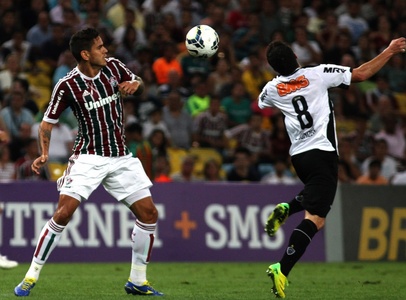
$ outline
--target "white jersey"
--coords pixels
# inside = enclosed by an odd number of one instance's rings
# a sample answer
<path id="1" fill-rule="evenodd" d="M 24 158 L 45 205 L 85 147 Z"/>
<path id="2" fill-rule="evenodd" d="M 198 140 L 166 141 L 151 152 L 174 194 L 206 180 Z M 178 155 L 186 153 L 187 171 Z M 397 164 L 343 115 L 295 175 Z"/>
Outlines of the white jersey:
<path id="1" fill-rule="evenodd" d="M 326 64 L 311 67 L 299 68 L 292 74 L 288 76 L 278 76 L 266 84 L 259 96 L 259 107 L 262 109 L 266 107 L 275 107 L 281 110 L 285 117 L 285 125 L 291 142 L 290 155 L 295 155 L 313 149 L 318 149 L 326 151 L 337 151 L 337 138 L 335 128 L 335 120 L 333 110 L 333 106 L 328 96 L 328 89 L 334 87 L 344 87 L 348 88 L 351 82 L 351 68 L 337 65 Z"/>

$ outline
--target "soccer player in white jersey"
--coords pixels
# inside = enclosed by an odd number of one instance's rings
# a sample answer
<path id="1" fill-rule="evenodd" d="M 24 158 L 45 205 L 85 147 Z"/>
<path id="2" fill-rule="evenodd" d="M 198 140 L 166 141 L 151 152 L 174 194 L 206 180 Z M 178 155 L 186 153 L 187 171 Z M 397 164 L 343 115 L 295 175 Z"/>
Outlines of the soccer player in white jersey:
<path id="1" fill-rule="evenodd" d="M 55 85 L 48 108 L 39 127 L 39 142 L 42 154 L 32 163 L 32 170 L 37 173 L 47 162 L 52 129 L 65 109 L 71 107 L 78 121 L 79 128 L 74 147 L 67 168 L 56 183 L 60 194 L 58 205 L 53 216 L 45 225 L 40 234 L 30 267 L 23 280 L 14 290 L 16 296 L 28 296 L 38 280 L 42 268 L 61 237 L 62 232 L 81 202 L 86 201 L 92 192 L 101 184 L 115 199 L 128 207 L 136 218 L 132 234 L 132 261 L 130 275 L 124 287 L 127 294 L 160 296 L 164 295 L 153 288 L 146 279 L 146 271 L 153 243 L 158 214 L 149 189 L 152 185 L 138 158 L 134 158 L 125 145 L 123 106 L 123 95 L 142 93 L 144 86 L 141 78 L 135 75 L 119 60 L 107 57 L 107 51 L 99 34 L 95 29 L 87 28 L 75 33 L 70 39 L 70 49 L 77 62 L 77 66 Z"/>
<path id="2" fill-rule="evenodd" d="M 287 276 L 295 264 L 303 254 L 315 234 L 323 227 L 336 193 L 338 172 L 338 155 L 333 106 L 328 97 L 328 89 L 334 87 L 348 87 L 351 82 L 360 82 L 369 78 L 381 69 L 394 54 L 405 52 L 406 46 L 405 38 L 394 39 L 383 52 L 373 59 L 352 70 L 348 67 L 328 64 L 311 67 L 300 67 L 295 54 L 289 46 L 282 42 L 271 42 L 267 50 L 267 61 L 279 75 L 271 81 L 266 84 L 259 96 L 259 108 L 276 107 L 281 110 L 284 115 L 286 128 L 291 141 L 290 155 L 292 163 L 298 176 L 304 184 L 304 188 L 291 202 L 278 204 L 268 219 L 265 229 L 270 236 L 274 235 L 279 227 L 285 222 L 289 215 L 305 210 L 304 219 L 291 234 L 287 248 L 283 256 L 279 262 L 269 266 L 267 272 L 273 282 L 272 292 L 279 298 L 285 298 L 285 287 L 288 283 Z"/>

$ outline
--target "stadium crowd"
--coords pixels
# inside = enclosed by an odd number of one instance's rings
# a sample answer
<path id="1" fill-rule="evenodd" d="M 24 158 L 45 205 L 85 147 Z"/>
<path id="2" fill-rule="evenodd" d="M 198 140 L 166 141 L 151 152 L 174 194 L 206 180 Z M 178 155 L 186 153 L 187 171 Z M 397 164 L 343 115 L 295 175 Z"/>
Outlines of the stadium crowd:
<path id="1" fill-rule="evenodd" d="M 8 132 L 9 139 L 0 145 L 0 181 L 21 180 L 54 180 L 54 167 L 66 163 L 73 145 L 77 125 L 71 111 L 66 111 L 52 134 L 49 165 L 39 176 L 31 171 L 31 161 L 38 156 L 37 135 L 38 125 L 47 106 L 52 88 L 76 63 L 69 50 L 69 37 L 78 29 L 91 26 L 98 29 L 111 56 L 118 58 L 145 81 L 145 92 L 140 96 L 125 97 L 127 143 L 133 154 L 140 158 L 148 175 L 156 182 L 186 181 L 242 181 L 291 184 L 298 182 L 289 162 L 289 139 L 285 130 L 282 114 L 275 109 L 259 110 L 256 100 L 265 83 L 276 76 L 266 61 L 265 53 L 268 42 L 278 39 L 291 44 L 302 66 L 330 63 L 355 67 L 373 58 L 394 38 L 406 35 L 406 0 L 239 0 L 81 0 L 0 0 L 0 128 Z M 370 81 L 351 85 L 349 90 L 331 89 L 330 96 L 335 108 L 340 156 L 339 182 L 365 184 L 406 184 L 406 55 L 397 55 Z M 218 32 L 220 39 L 219 51 L 209 59 L 194 58 L 187 53 L 184 42 L 187 31 L 196 24 L 208 24 Z"/>

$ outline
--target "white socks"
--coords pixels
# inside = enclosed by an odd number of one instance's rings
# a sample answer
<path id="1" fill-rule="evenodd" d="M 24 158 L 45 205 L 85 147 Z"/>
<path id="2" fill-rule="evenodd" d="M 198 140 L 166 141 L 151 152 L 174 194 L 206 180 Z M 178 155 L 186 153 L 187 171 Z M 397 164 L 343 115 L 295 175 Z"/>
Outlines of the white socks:
<path id="1" fill-rule="evenodd" d="M 38 280 L 40 272 L 43 266 L 51 253 L 58 243 L 61 237 L 61 235 L 65 227 L 60 225 L 56 224 L 54 220 L 50 219 L 43 228 L 40 234 L 34 254 L 32 262 L 30 267 L 27 273 L 26 272 L 26 277 L 34 278 Z"/>
<path id="2" fill-rule="evenodd" d="M 146 273 L 147 265 L 149 261 L 154 240 L 154 234 L 156 226 L 156 223 L 152 224 L 146 224 L 136 220 L 133 230 L 132 235 L 132 260 L 130 276 L 130 281 L 137 285 L 142 285 L 146 280 Z"/>

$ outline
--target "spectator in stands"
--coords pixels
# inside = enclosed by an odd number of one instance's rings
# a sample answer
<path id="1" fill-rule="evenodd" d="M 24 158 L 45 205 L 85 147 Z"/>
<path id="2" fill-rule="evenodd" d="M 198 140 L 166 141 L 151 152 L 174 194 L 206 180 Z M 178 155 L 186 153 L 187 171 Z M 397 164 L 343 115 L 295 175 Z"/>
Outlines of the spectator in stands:
<path id="1" fill-rule="evenodd" d="M 132 2 L 128 0 L 119 0 L 107 10 L 106 16 L 109 22 L 111 23 L 114 30 L 116 29 L 125 23 L 125 19 L 126 9 L 131 9 L 135 12 L 135 16 L 134 25 L 137 29 L 143 29 L 145 25 L 145 21 L 144 16 L 141 11 L 137 6 L 135 1 Z"/>
<path id="2" fill-rule="evenodd" d="M 292 48 L 294 52 L 297 56 L 299 64 L 302 66 L 306 66 L 320 64 L 322 60 L 322 53 L 320 48 L 317 42 L 308 38 L 308 33 L 305 27 L 296 27 L 294 31 L 294 40 L 292 43 Z"/>
<path id="3" fill-rule="evenodd" d="M 18 29 L 13 32 L 11 39 L 6 41 L 1 45 L 1 49 L 3 57 L 7 57 L 9 54 L 14 53 L 18 55 L 19 59 L 19 65 L 23 70 L 27 65 L 30 54 L 31 48 L 31 44 L 25 40 L 25 33 L 22 29 Z"/>
<path id="4" fill-rule="evenodd" d="M 261 26 L 261 31 L 264 36 L 264 43 L 267 44 L 273 40 L 272 35 L 275 31 L 282 30 L 282 22 L 277 13 L 277 3 L 274 1 L 265 0 L 261 0 L 259 5 L 260 7 L 259 14 L 259 18 Z"/>
<path id="5" fill-rule="evenodd" d="M 125 32 L 129 26 L 133 27 L 135 29 L 136 33 L 136 37 L 137 43 L 138 43 L 142 45 L 146 45 L 147 43 L 146 37 L 143 29 L 135 26 L 136 22 L 136 14 L 134 10 L 130 8 L 126 8 L 125 11 L 125 18 L 124 23 L 115 29 L 113 33 L 114 41 L 117 45 L 121 43 L 125 34 Z"/>
<path id="6" fill-rule="evenodd" d="M 183 76 L 182 66 L 176 58 L 177 52 L 176 44 L 172 42 L 168 42 L 163 45 L 162 56 L 158 57 L 154 62 L 152 66 L 153 71 L 157 81 L 157 84 L 160 85 L 168 83 L 169 71 L 174 70 L 178 72 L 180 76 Z"/>
<path id="7" fill-rule="evenodd" d="M 268 163 L 271 159 L 271 146 L 268 132 L 261 128 L 262 118 L 261 113 L 253 113 L 250 118 L 249 122 L 245 124 L 241 124 L 226 130 L 225 134 L 228 139 L 233 139 L 237 141 L 237 147 L 245 148 L 249 150 L 251 154 L 251 160 L 255 165 L 263 163 Z"/>
<path id="8" fill-rule="evenodd" d="M 381 139 L 379 140 L 375 140 L 374 145 L 373 151 L 373 155 L 365 159 L 361 166 L 361 170 L 363 174 L 366 174 L 368 170 L 370 162 L 374 160 L 379 160 L 381 163 L 381 175 L 388 180 L 396 173 L 398 164 L 396 160 L 388 154 L 388 146 L 386 140 Z"/>
<path id="9" fill-rule="evenodd" d="M 40 11 L 36 23 L 31 27 L 29 29 L 26 36 L 26 40 L 31 44 L 32 48 L 31 52 L 31 56 L 39 57 L 40 53 L 39 52 L 44 42 L 52 37 L 52 31 L 50 23 L 49 13 L 46 11 Z"/>
<path id="10" fill-rule="evenodd" d="M 286 160 L 282 158 L 277 158 L 274 164 L 274 170 L 269 173 L 264 175 L 261 179 L 260 183 L 273 184 L 280 184 L 289 185 L 298 184 L 299 182 L 292 174 L 289 169 L 289 165 L 287 161 Z"/>
<path id="11" fill-rule="evenodd" d="M 350 139 L 354 149 L 354 154 L 357 164 L 360 166 L 366 158 L 372 155 L 373 149 L 374 139 L 374 135 L 371 131 L 368 126 L 368 114 L 361 114 L 354 118 L 355 124 L 356 122 L 355 130 L 350 133 L 347 137 Z"/>
<path id="12" fill-rule="evenodd" d="M 248 56 L 252 50 L 259 47 L 262 40 L 263 36 L 261 32 L 260 25 L 261 25 L 258 17 L 256 13 L 250 13 L 250 14 L 247 20 L 248 21 L 247 26 L 242 27 L 235 31 L 232 36 L 232 41 L 235 51 L 237 61 L 240 61 Z"/>
<path id="13" fill-rule="evenodd" d="M 156 108 L 151 111 L 150 111 L 148 119 L 143 123 L 143 137 L 148 140 L 150 136 L 152 132 L 156 130 L 161 130 L 164 134 L 167 139 L 170 139 L 170 133 L 162 117 L 162 108 L 160 107 L 156 107 Z"/>
<path id="14" fill-rule="evenodd" d="M 154 129 L 150 134 L 148 138 L 148 140 L 151 146 L 153 157 L 155 158 L 159 156 L 166 156 L 167 154 L 167 149 L 170 145 L 170 141 L 163 130 L 159 129 Z"/>
<path id="15" fill-rule="evenodd" d="M 53 24 L 54 23 L 59 23 L 64 24 L 66 20 L 65 21 L 65 17 L 64 12 L 67 10 L 72 10 L 75 14 L 79 11 L 75 11 L 75 7 L 72 4 L 72 0 L 58 0 L 58 2 L 55 6 L 50 9 L 50 18 Z"/>
<path id="16" fill-rule="evenodd" d="M 137 34 L 138 34 L 134 27 L 132 25 L 128 25 L 124 30 L 123 34 L 122 39 L 118 44 L 117 42 L 117 46 L 115 50 L 115 56 L 123 62 L 123 63 L 128 64 L 135 60 L 136 60 L 136 47 L 138 44 L 138 38 Z"/>
<path id="17" fill-rule="evenodd" d="M 393 114 L 396 110 L 396 106 L 397 108 L 396 102 L 393 101 L 389 95 L 383 94 L 381 95 L 380 95 L 377 101 L 377 107 L 376 112 L 372 113 L 369 118 L 369 127 L 372 132 L 376 133 L 380 131 L 383 127 L 383 119 L 388 115 Z"/>
<path id="18" fill-rule="evenodd" d="M 30 89 L 30 85 L 27 79 L 17 77 L 13 81 L 12 85 L 10 89 L 10 93 L 5 97 L 7 102 L 5 103 L 8 103 L 14 91 L 15 92 L 22 93 L 24 100 L 24 108 L 28 108 L 34 117 L 38 114 L 39 110 L 38 106 L 36 102 L 33 98 L 33 94 L 31 90 Z"/>
<path id="19" fill-rule="evenodd" d="M 11 158 L 10 154 L 10 150 L 7 144 L 1 143 L 0 146 L 0 183 L 9 182 L 15 180 L 16 176 L 15 171 L 15 165 Z"/>
<path id="20" fill-rule="evenodd" d="M 369 26 L 365 19 L 361 17 L 360 13 L 361 5 L 361 0 L 353 0 L 346 2 L 347 11 L 338 17 L 338 25 L 340 28 L 348 30 L 351 36 L 351 44 L 354 45 L 357 41 L 360 36 L 365 32 L 369 30 Z"/>
<path id="21" fill-rule="evenodd" d="M 395 109 L 399 109 L 398 104 L 394 94 L 390 88 L 388 78 L 386 75 L 378 73 L 375 77 L 375 84 L 376 84 L 375 88 L 368 90 L 364 93 L 365 103 L 367 111 L 370 114 L 379 113 L 379 107 L 378 103 L 382 95 L 386 95 L 389 99 L 391 103 L 391 106 Z"/>
<path id="22" fill-rule="evenodd" d="M 398 118 L 395 114 L 388 114 L 382 118 L 383 124 L 383 128 L 375 135 L 375 139 L 378 140 L 382 139 L 386 140 L 388 147 L 388 154 L 396 159 L 400 160 L 404 159 L 404 155 L 406 148 L 406 143 L 404 130 L 403 126 Z"/>
<path id="23" fill-rule="evenodd" d="M 231 95 L 233 89 L 236 82 L 242 82 L 242 74 L 243 70 L 236 64 L 232 65 L 230 65 L 230 68 L 231 82 L 227 83 L 224 84 L 221 88 L 218 94 L 219 98 L 223 99 Z"/>
<path id="24" fill-rule="evenodd" d="M 32 27 L 39 23 L 40 14 L 43 12 L 49 12 L 49 8 L 48 5 L 47 0 L 31 0 L 29 5 L 24 5 L 22 6 L 22 10 L 20 13 L 20 18 L 21 24 L 25 31 L 29 31 Z"/>
<path id="25" fill-rule="evenodd" d="M 219 162 L 214 159 L 209 159 L 204 163 L 203 170 L 203 178 L 205 181 L 216 182 L 220 181 L 224 181 L 224 179 L 221 173 L 221 166 Z"/>
<path id="26" fill-rule="evenodd" d="M 371 41 L 374 46 L 374 50 L 376 53 L 380 53 L 390 42 L 394 36 L 391 22 L 387 14 L 381 14 L 377 19 L 377 28 L 371 32 L 370 31 L 369 37 Z"/>
<path id="27" fill-rule="evenodd" d="M 324 18 L 322 28 L 315 34 L 315 38 L 323 52 L 323 53 L 332 49 L 335 47 L 338 41 L 340 30 L 338 27 L 338 19 L 336 15 L 330 11 L 329 11 Z"/>
<path id="28" fill-rule="evenodd" d="M 188 113 L 184 111 L 182 102 L 180 94 L 176 91 L 171 91 L 165 100 L 166 104 L 163 110 L 163 120 L 167 126 L 170 133 L 171 139 L 171 146 L 180 148 L 187 149 L 191 148 L 193 123 L 192 117 Z"/>
<path id="29" fill-rule="evenodd" d="M 148 140 L 144 139 L 142 133 L 143 127 L 138 123 L 130 123 L 125 127 L 126 139 L 126 144 L 129 149 L 133 155 L 133 156 L 138 158 L 141 162 L 146 173 L 151 180 L 153 177 L 153 158 L 152 149 L 150 144 Z"/>
<path id="30" fill-rule="evenodd" d="M 16 90 L 12 92 L 10 100 L 10 104 L 2 109 L 1 108 L 0 114 L 4 121 L 4 123 L 12 139 L 16 138 L 20 136 L 20 131 L 23 125 L 28 125 L 30 128 L 34 123 L 34 118 L 32 112 L 28 109 L 24 107 L 25 102 L 24 95 L 21 91 Z"/>
<path id="31" fill-rule="evenodd" d="M 271 146 L 270 145 L 271 151 L 271 158 L 273 161 L 277 158 L 282 158 L 286 160 L 289 159 L 289 151 L 291 144 L 289 137 L 287 133 L 284 121 L 284 115 L 278 112 L 271 117 L 271 132 L 269 137 Z"/>
<path id="32" fill-rule="evenodd" d="M 373 159 L 375 160 L 370 161 L 368 165 L 368 171 L 359 177 L 356 181 L 357 184 L 372 185 L 386 185 L 389 183 L 388 179 L 381 175 L 381 161 L 377 159 Z"/>
<path id="33" fill-rule="evenodd" d="M 66 51 L 62 52 L 58 60 L 57 66 L 53 74 L 52 79 L 52 85 L 55 86 L 60 79 L 67 75 L 67 73 L 71 71 L 76 65 L 76 62 L 70 50 L 64 50 Z"/>
<path id="34" fill-rule="evenodd" d="M 227 115 L 228 119 L 228 127 L 230 128 L 242 124 L 247 123 L 250 118 L 252 113 L 251 106 L 251 101 L 247 95 L 244 84 L 241 82 L 234 82 L 230 95 L 225 97 L 221 101 L 221 105 Z"/>
<path id="35" fill-rule="evenodd" d="M 338 144 L 339 160 L 340 170 L 339 175 L 339 179 L 341 182 L 354 183 L 362 174 L 357 162 L 355 155 L 355 151 L 354 146 L 349 138 L 341 138 Z"/>
<path id="36" fill-rule="evenodd" d="M 24 72 L 19 63 L 19 59 L 20 59 L 19 55 L 16 53 L 10 53 L 6 58 L 4 70 L 3 68 L 0 72 L 0 89 L 3 94 L 7 93 L 10 89 L 15 78 L 26 78 L 27 74 Z M 5 99 L 0 99 L 3 100 Z"/>
<path id="37" fill-rule="evenodd" d="M 25 155 L 16 161 L 15 165 L 16 169 L 16 180 L 49 180 L 50 176 L 49 171 L 47 167 L 41 168 L 40 172 L 41 173 L 37 174 L 31 169 L 31 165 L 35 159 L 39 156 L 39 151 L 37 142 L 37 138 L 30 138 L 25 141 L 24 149 Z"/>
<path id="38" fill-rule="evenodd" d="M 247 64 L 244 69 L 242 75 L 242 81 L 247 92 L 251 100 L 256 103 L 257 98 L 262 89 L 268 81 L 272 80 L 275 76 L 266 66 L 261 59 L 261 55 L 263 54 L 260 50 L 260 48 L 256 48 L 251 51 L 247 58 Z"/>
<path id="39" fill-rule="evenodd" d="M 224 86 L 233 82 L 232 79 L 232 75 L 230 71 L 230 64 L 228 60 L 223 58 L 219 58 L 216 63 L 215 68 L 212 72 L 209 73 L 207 81 L 208 89 L 210 94 L 214 95 L 219 95 Z"/>
<path id="40" fill-rule="evenodd" d="M 208 110 L 199 114 L 194 120 L 193 133 L 193 145 L 197 147 L 208 147 L 216 149 L 219 153 L 223 154 L 223 152 L 227 144 L 227 140 L 225 137 L 225 131 L 227 128 L 227 117 L 225 113 L 221 111 L 221 104 L 220 100 L 217 96 L 213 96 L 210 100 L 210 104 Z"/>
<path id="41" fill-rule="evenodd" d="M 224 32 L 230 33 L 231 34 L 233 32 L 231 28 L 227 23 L 226 20 L 226 16 L 227 14 L 224 7 L 221 6 L 214 2 L 207 4 L 207 15 L 203 18 L 200 20 L 200 24 L 207 25 L 211 26 L 220 36 L 221 37 Z"/>
<path id="42" fill-rule="evenodd" d="M 136 114 L 136 116 L 140 123 L 144 123 L 148 118 L 150 112 L 154 110 L 158 107 L 163 107 L 163 98 L 160 98 L 158 92 L 158 86 L 156 83 L 155 78 L 151 69 L 149 65 L 143 65 L 138 73 L 142 76 L 145 88 L 142 94 L 135 97 L 130 97 L 134 103 Z"/>
<path id="43" fill-rule="evenodd" d="M 189 96 L 186 102 L 186 109 L 189 114 L 194 118 L 198 116 L 201 113 L 205 111 L 209 108 L 210 102 L 210 97 L 207 82 L 204 78 L 195 83 L 192 87 L 193 91 L 194 91 L 192 95 Z"/>
<path id="44" fill-rule="evenodd" d="M 154 177 L 153 181 L 155 182 L 164 183 L 172 182 L 173 181 L 171 177 L 170 176 L 170 164 L 168 159 L 167 156 L 163 155 L 157 155 L 159 156 L 155 157 L 153 165 L 154 165 Z"/>
<path id="45" fill-rule="evenodd" d="M 46 62 L 46 64 L 50 67 L 53 72 L 57 66 L 58 61 L 60 56 L 64 51 L 69 50 L 69 39 L 65 36 L 64 31 L 64 26 L 60 23 L 56 23 L 52 25 L 52 37 L 44 42 L 41 49 L 41 55 L 42 53 L 41 59 Z"/>
<path id="46" fill-rule="evenodd" d="M 66 163 L 72 152 L 75 137 L 72 131 L 66 123 L 59 122 L 54 125 L 52 133 L 52 143 L 50 143 L 48 161 L 53 162 L 62 163 Z M 35 122 L 31 128 L 31 138 L 38 138 L 38 131 L 40 122 Z"/>
<path id="47" fill-rule="evenodd" d="M 158 89 L 158 93 L 159 97 L 163 99 L 166 98 L 171 91 L 177 91 L 181 96 L 183 102 L 186 102 L 188 97 L 192 94 L 191 90 L 188 88 L 186 86 L 183 82 L 181 74 L 175 70 L 170 70 L 168 74 L 168 82 L 157 87 Z"/>
<path id="48" fill-rule="evenodd" d="M 195 166 L 195 157 L 190 155 L 186 155 L 183 159 L 181 163 L 180 171 L 171 175 L 171 178 L 173 182 L 196 182 L 201 180 L 194 175 Z"/>
<path id="49" fill-rule="evenodd" d="M 231 168 L 227 173 L 227 181 L 251 182 L 259 182 L 261 178 L 260 174 L 252 162 L 251 153 L 247 148 L 240 147 L 235 150 L 233 160 L 233 164 Z"/>
<path id="50" fill-rule="evenodd" d="M 369 32 L 365 32 L 367 33 L 362 34 L 358 40 L 356 45 L 354 45 L 351 49 L 355 56 L 356 61 L 360 64 L 364 63 L 374 58 L 379 52 L 376 52 L 372 43 L 369 37 Z"/>
<path id="51" fill-rule="evenodd" d="M 390 88 L 393 92 L 402 93 L 406 93 L 406 60 L 404 54 L 398 54 L 393 56 L 387 65 L 382 71 L 382 73 L 387 75 L 390 83 Z"/>
<path id="52" fill-rule="evenodd" d="M 350 34 L 347 32 L 339 32 L 337 40 L 333 47 L 329 49 L 326 49 L 323 56 L 323 63 L 339 64 L 341 61 L 343 55 L 345 54 L 349 54 L 355 57 L 355 53 L 352 49 L 351 38 Z"/>
<path id="53" fill-rule="evenodd" d="M 232 29 L 234 31 L 242 27 L 247 27 L 249 22 L 249 17 L 250 13 L 252 10 L 251 5 L 251 1 L 249 0 L 241 0 L 239 1 L 239 5 L 237 8 L 230 10 L 231 11 L 227 14 L 226 21 L 227 23 Z"/>
<path id="54" fill-rule="evenodd" d="M 0 19 L 0 45 L 1 45 L 5 42 L 11 39 L 14 32 L 18 29 L 19 25 L 19 21 L 17 13 L 14 9 L 10 8 L 9 8 L 2 12 L 0 14 L 1 18 Z"/>

